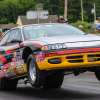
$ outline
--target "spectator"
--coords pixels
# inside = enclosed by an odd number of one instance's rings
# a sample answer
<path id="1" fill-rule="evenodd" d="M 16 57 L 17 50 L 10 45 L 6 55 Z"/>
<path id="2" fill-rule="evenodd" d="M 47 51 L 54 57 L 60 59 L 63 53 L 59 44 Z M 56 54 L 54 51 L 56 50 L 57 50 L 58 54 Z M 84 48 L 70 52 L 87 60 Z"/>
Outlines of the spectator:
<path id="1" fill-rule="evenodd" d="M 98 33 L 100 33 L 100 24 L 98 27 Z"/>
<path id="2" fill-rule="evenodd" d="M 79 25 L 79 29 L 83 30 L 83 26 L 81 25 Z"/>
<path id="3" fill-rule="evenodd" d="M 64 17 L 61 15 L 60 15 L 57 20 L 57 23 L 64 23 Z"/>
<path id="4" fill-rule="evenodd" d="M 0 40 L 2 37 L 2 30 L 0 28 Z"/>
<path id="5" fill-rule="evenodd" d="M 79 25 L 79 29 L 85 32 L 82 25 Z"/>
<path id="6" fill-rule="evenodd" d="M 68 24 L 68 20 L 66 19 L 65 18 L 64 23 Z"/>

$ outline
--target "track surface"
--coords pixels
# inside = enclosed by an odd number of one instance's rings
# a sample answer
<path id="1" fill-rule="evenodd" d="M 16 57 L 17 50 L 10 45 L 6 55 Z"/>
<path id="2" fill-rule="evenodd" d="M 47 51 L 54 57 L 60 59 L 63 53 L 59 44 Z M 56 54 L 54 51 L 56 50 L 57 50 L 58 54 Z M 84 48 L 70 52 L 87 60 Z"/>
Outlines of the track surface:
<path id="1" fill-rule="evenodd" d="M 36 89 L 32 88 L 32 86 L 28 83 L 27 85 L 21 84 L 22 80 L 19 81 L 20 84 L 18 84 L 17 89 L 14 91 L 0 91 L 0 100 L 100 100 L 100 82 L 98 81 L 93 73 L 92 74 L 90 73 L 91 74 L 84 73 L 86 74 L 82 74 L 78 76 L 70 75 L 65 76 L 65 77 L 62 87 L 58 89 L 46 89 L 42 88 Z"/>

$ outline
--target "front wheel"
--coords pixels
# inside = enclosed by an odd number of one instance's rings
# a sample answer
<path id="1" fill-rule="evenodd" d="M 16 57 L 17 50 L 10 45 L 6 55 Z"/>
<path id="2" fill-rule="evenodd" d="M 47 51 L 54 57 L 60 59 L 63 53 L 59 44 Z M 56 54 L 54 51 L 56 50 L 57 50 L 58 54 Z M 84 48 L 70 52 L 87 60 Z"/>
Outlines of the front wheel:
<path id="1" fill-rule="evenodd" d="M 30 54 L 27 60 L 27 69 L 28 79 L 30 83 L 33 87 L 38 88 L 43 84 L 45 75 L 45 71 L 44 70 L 40 70 L 37 65 L 35 58 L 33 55 L 34 54 Z"/>
<path id="2" fill-rule="evenodd" d="M 95 75 L 98 80 L 100 81 L 100 70 L 96 71 L 95 70 Z"/>
<path id="3" fill-rule="evenodd" d="M 64 77 L 64 75 L 57 73 L 56 73 L 46 76 L 43 87 L 46 88 L 58 88 L 62 85 Z"/>

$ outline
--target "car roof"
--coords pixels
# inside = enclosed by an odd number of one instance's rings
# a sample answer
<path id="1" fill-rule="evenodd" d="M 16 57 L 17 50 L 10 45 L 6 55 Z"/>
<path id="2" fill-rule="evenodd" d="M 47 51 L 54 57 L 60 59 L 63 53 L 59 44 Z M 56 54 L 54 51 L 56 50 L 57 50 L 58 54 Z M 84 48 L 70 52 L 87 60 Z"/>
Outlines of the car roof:
<path id="1" fill-rule="evenodd" d="M 35 25 L 48 25 L 61 24 L 65 24 L 63 23 L 40 23 L 38 24 L 30 24 L 17 27 L 11 28 L 13 29 L 18 28 L 22 28 L 26 26 Z"/>

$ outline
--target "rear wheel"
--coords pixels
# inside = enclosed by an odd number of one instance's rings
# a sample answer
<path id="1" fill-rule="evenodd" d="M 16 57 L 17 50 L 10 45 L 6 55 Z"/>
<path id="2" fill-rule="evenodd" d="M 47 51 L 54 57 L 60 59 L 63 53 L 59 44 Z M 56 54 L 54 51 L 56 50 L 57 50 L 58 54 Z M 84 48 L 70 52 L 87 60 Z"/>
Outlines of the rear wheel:
<path id="1" fill-rule="evenodd" d="M 15 90 L 17 86 L 18 80 L 16 79 L 9 80 L 7 79 L 0 79 L 0 89 L 3 90 Z"/>
<path id="2" fill-rule="evenodd" d="M 56 73 L 46 76 L 43 87 L 46 88 L 58 88 L 62 85 L 64 77 L 64 75 Z"/>
<path id="3" fill-rule="evenodd" d="M 34 58 L 33 54 L 30 54 L 27 60 L 27 69 L 28 79 L 30 83 L 33 87 L 38 88 L 42 85 L 44 81 L 45 71 L 39 69 L 36 62 L 35 57 Z"/>

